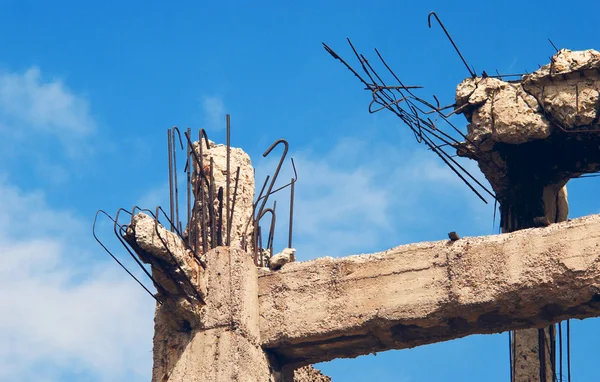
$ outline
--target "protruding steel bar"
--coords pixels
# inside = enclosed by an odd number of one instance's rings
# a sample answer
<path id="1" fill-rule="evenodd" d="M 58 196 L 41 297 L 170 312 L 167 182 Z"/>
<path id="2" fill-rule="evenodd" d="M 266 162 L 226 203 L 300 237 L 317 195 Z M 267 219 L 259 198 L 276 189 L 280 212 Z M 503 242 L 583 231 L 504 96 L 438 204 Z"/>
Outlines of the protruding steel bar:
<path id="1" fill-rule="evenodd" d="M 435 12 L 430 12 L 428 16 L 428 25 L 430 29 L 431 27 L 431 16 L 433 15 L 436 19 L 439 24 L 450 41 L 466 67 L 470 74 L 472 78 L 476 77 L 475 71 L 470 68 L 457 46 L 441 21 L 438 16 Z"/>
<path id="2" fill-rule="evenodd" d="M 206 269 L 206 263 L 199 257 L 197 253 L 193 248 L 189 247 L 183 238 L 181 231 L 180 231 L 176 229 L 175 232 L 186 247 L 186 249 L 190 251 L 197 262 L 205 269 Z M 164 217 L 168 220 L 169 218 L 166 214 L 162 207 L 158 206 L 158 210 L 162 212 Z M 156 218 L 158 219 L 158 214 Z"/>
<path id="3" fill-rule="evenodd" d="M 567 382 L 571 382 L 571 371 L 570 342 L 570 320 L 567 320 L 566 328 L 567 336 Z"/>
<path id="4" fill-rule="evenodd" d="M 539 372 L 540 382 L 547 382 L 546 361 L 546 343 L 545 328 L 538 328 L 538 350 L 539 368 Z"/>
<path id="5" fill-rule="evenodd" d="M 230 214 L 230 161 L 231 141 L 230 143 L 231 135 L 230 116 L 228 113 L 226 116 L 226 192 L 225 196 L 226 200 L 226 214 L 227 218 L 226 235 L 226 245 L 229 246 L 231 238 L 231 225 L 229 224 Z"/>
<path id="6" fill-rule="evenodd" d="M 223 200 L 223 187 L 219 187 L 218 194 L 217 192 L 218 206 L 218 211 L 217 230 L 216 228 L 217 234 L 217 246 L 222 246 L 223 244 L 223 205 L 224 201 Z"/>
<path id="7" fill-rule="evenodd" d="M 432 151 L 436 153 L 453 172 L 473 191 L 483 202 L 487 204 L 487 202 L 479 192 L 465 179 L 463 175 L 458 172 L 450 163 L 448 160 L 452 161 L 457 166 L 471 177 L 473 177 L 467 171 L 444 151 L 442 150 L 432 149 Z M 425 141 L 429 141 L 429 146 L 433 149 L 434 145 L 430 138 L 424 137 Z M 445 155 L 448 159 L 444 158 Z"/>
<path id="8" fill-rule="evenodd" d="M 129 249 L 128 244 L 123 238 L 123 225 L 118 224 L 119 216 L 121 212 L 126 212 L 128 215 L 130 212 L 122 208 L 119 208 L 115 216 L 113 230 L 115 235 L 122 245 L 124 247 L 131 257 L 142 270 L 146 275 L 154 284 L 159 292 L 165 294 L 166 292 L 160 283 L 156 280 L 152 276 L 140 261 L 136 255 Z"/>
<path id="9" fill-rule="evenodd" d="M 550 356 L 553 382 L 555 382 L 557 378 L 556 357 L 556 327 L 552 324 L 549 328 L 550 348 Z"/>
<path id="10" fill-rule="evenodd" d="M 209 178 L 207 178 L 205 169 L 203 163 L 204 155 L 202 141 L 203 137 L 205 139 L 206 149 L 210 150 L 209 141 L 205 130 L 200 128 L 199 132 L 200 174 L 206 184 L 207 190 L 205 191 L 201 181 L 199 183 L 202 196 L 202 202 L 203 218 L 201 226 L 202 236 L 202 244 L 205 254 L 210 248 L 214 248 L 215 238 L 215 233 L 212 224 L 214 217 L 214 183 L 212 175 L 212 157 L 210 161 L 211 165 L 209 167 Z M 210 247 L 209 244 L 209 229 L 210 231 Z"/>
<path id="11" fill-rule="evenodd" d="M 254 224 L 254 231 L 253 229 L 254 237 L 253 243 L 254 249 L 254 257 L 255 265 L 259 266 L 258 257 L 259 244 L 258 239 L 258 234 L 260 223 L 260 221 L 264 216 L 267 212 L 272 214 L 272 222 L 275 218 L 275 214 L 272 208 L 265 208 L 257 217 Z M 263 266 L 262 262 L 261 260 L 260 266 Z M 271 250 L 271 254 L 272 256 L 272 252 Z M 267 244 L 268 246 L 268 241 Z"/>
<path id="12" fill-rule="evenodd" d="M 288 151 L 289 146 L 288 142 L 284 139 L 280 139 L 275 142 L 263 153 L 263 157 L 267 157 L 276 146 L 280 144 L 284 144 L 284 150 L 280 158 L 280 160 L 274 173 L 266 193 L 266 197 L 263 200 L 257 213 L 260 216 L 268 200 L 268 198 L 273 188 L 277 178 L 286 156 Z"/>
<path id="13" fill-rule="evenodd" d="M 186 136 L 187 142 L 190 148 L 192 155 L 196 161 L 198 168 L 199 174 L 205 181 L 207 185 L 209 182 L 204 172 L 202 157 L 203 157 L 202 141 L 200 139 L 199 145 L 200 157 L 194 149 L 190 134 L 186 132 L 184 135 Z M 210 149 L 207 136 L 205 130 L 201 129 L 199 134 L 201 138 L 204 136 L 206 140 L 206 145 L 207 149 Z"/>
<path id="14" fill-rule="evenodd" d="M 206 226 L 207 224 L 207 209 L 206 194 L 202 185 L 200 185 L 200 193 L 201 197 L 200 214 L 201 218 L 200 227 L 200 237 L 201 235 L 203 253 L 208 252 L 208 230 Z"/>
<path id="15" fill-rule="evenodd" d="M 286 156 L 288 151 L 289 145 L 287 141 L 283 139 L 280 139 L 275 142 L 263 153 L 263 157 L 268 156 L 271 151 L 280 143 L 284 145 L 284 150 L 281 157 L 272 179 L 270 183 L 268 182 L 269 177 L 268 175 L 259 194 L 256 201 L 253 204 L 253 210 L 250 218 L 246 225 L 244 232 L 244 236 L 251 222 L 256 221 L 254 217 L 255 213 L 260 216 L 265 206 L 269 196 L 278 190 L 272 191 L 276 180 Z M 267 191 L 263 196 L 263 192 L 267 184 L 269 183 Z M 295 172 L 295 166 L 293 160 L 292 163 Z M 260 202 L 260 208 L 256 209 L 259 204 Z M 283 188 L 288 186 L 286 184 Z M 252 227 L 256 228 L 255 226 Z M 256 242 L 255 240 L 252 241 Z"/>
<path id="16" fill-rule="evenodd" d="M 158 238 L 159 238 L 165 249 L 181 273 L 181 275 L 185 280 L 193 291 L 196 296 L 197 300 L 202 303 L 205 304 L 204 300 L 200 294 L 197 289 L 186 274 L 179 263 L 177 259 L 168 247 L 167 243 L 161 236 L 158 229 L 158 214 L 159 210 L 163 210 L 157 205 L 155 216 L 155 232 Z"/>
<path id="17" fill-rule="evenodd" d="M 173 174 L 172 151 L 173 147 L 172 142 L 172 130 L 168 128 L 167 132 L 168 138 L 168 168 L 169 180 L 170 210 L 169 210 L 172 221 L 173 219 L 174 202 L 173 187 Z M 171 231 L 174 229 L 171 225 Z"/>
<path id="18" fill-rule="evenodd" d="M 411 115 L 396 105 L 398 110 L 394 109 L 386 100 L 382 99 L 378 103 L 382 105 L 387 105 L 386 107 L 404 121 L 415 134 L 418 140 L 422 140 L 424 131 L 447 144 L 455 144 L 459 142 L 448 134 L 436 128 L 434 124 L 430 120 L 426 121 L 419 117 L 417 111 L 424 112 L 411 102 L 412 98 L 423 103 L 433 109 L 437 109 L 418 97 L 417 97 L 404 85 L 387 64 L 379 52 L 376 51 L 382 62 L 394 77 L 402 86 L 401 88 L 407 92 L 411 97 L 406 97 L 406 100 L 413 114 Z M 442 150 L 435 150 L 436 145 L 431 139 L 424 142 L 435 152 L 443 152 L 445 156 L 444 161 L 455 173 L 459 174 L 458 170 L 453 167 L 456 165 L 488 193 L 495 198 L 495 195 L 479 182 L 453 160 L 451 156 L 446 153 Z M 377 87 L 366 82 L 362 77 L 334 52 L 330 48 L 325 45 L 326 50 L 335 58 L 339 60 L 350 70 L 370 89 L 377 89 Z M 350 45 L 364 67 L 363 61 L 350 42 Z M 452 125 L 443 114 L 439 112 L 444 121 Z M 375 97 L 381 97 L 380 92 L 376 92 Z M 473 191 L 474 188 L 465 180 L 464 180 Z M 453 165 L 445 158 L 446 157 L 455 165 Z M 390 100 L 390 95 L 385 97 Z M 398 91 L 403 94 L 399 87 Z M 465 136 L 458 130 L 463 137 Z"/>
<path id="19" fill-rule="evenodd" d="M 192 174 L 191 171 L 192 167 L 191 160 L 191 148 L 186 144 L 187 150 L 187 160 L 186 164 L 187 184 L 186 182 L 187 188 L 187 219 L 188 241 L 188 245 L 192 246 L 191 245 L 192 234 L 191 231 L 192 230 L 191 223 L 191 185 Z M 191 128 L 187 128 L 187 136 L 191 136 Z"/>
<path id="20" fill-rule="evenodd" d="M 227 220 L 228 230 L 231 234 L 234 213 L 236 200 L 237 196 L 238 185 L 240 173 L 240 168 L 238 165 L 236 172 L 235 182 L 233 195 L 231 204 L 230 215 L 229 213 Z M 232 245 L 229 241 L 228 246 Z"/>
<path id="21" fill-rule="evenodd" d="M 246 223 L 246 225 L 244 229 L 244 237 L 241 239 L 244 240 L 244 247 L 245 245 L 245 236 L 249 227 L 251 223 L 253 224 L 255 220 L 254 218 L 255 216 L 256 209 L 258 205 L 258 201 L 262 199 L 262 195 L 267 185 L 270 178 L 270 174 L 269 176 L 268 174 L 259 193 L 256 201 L 254 202 L 253 203 L 253 207 L 251 215 Z"/>
<path id="22" fill-rule="evenodd" d="M 274 201 L 272 211 L 272 217 L 269 232 L 267 243 L 267 247 L 270 251 L 270 255 L 272 258 L 274 250 L 274 248 L 273 250 L 274 242 L 275 227 L 276 215 L 276 201 Z"/>
<path id="23" fill-rule="evenodd" d="M 559 380 L 562 381 L 563 377 L 563 355 L 562 334 L 562 322 L 560 322 L 556 325 L 558 325 L 558 331 L 559 351 L 559 357 L 558 370 Z"/>
<path id="24" fill-rule="evenodd" d="M 294 200 L 295 182 L 293 178 L 291 183 L 290 202 L 289 223 L 288 245 L 288 248 L 292 248 L 293 228 L 293 222 L 294 204 Z"/>
<path id="25" fill-rule="evenodd" d="M 298 177 L 297 172 L 295 165 L 294 159 L 290 157 L 294 174 L 294 178 L 288 183 L 270 192 L 269 195 L 272 195 L 283 189 L 287 188 L 289 186 L 293 183 L 297 181 Z M 263 198 L 267 195 L 261 196 L 259 194 L 259 199 L 258 197 L 257 202 Z"/>
<path id="26" fill-rule="evenodd" d="M 214 207 L 215 194 L 214 175 L 214 161 L 212 157 L 210 159 L 210 164 L 209 175 L 210 179 L 209 192 L 209 200 L 207 204 L 209 214 L 210 224 L 211 248 L 216 248 L 217 244 L 216 239 L 216 215 Z"/>
<path id="27" fill-rule="evenodd" d="M 110 256 L 113 260 L 117 262 L 121 268 L 125 270 L 129 276 L 133 278 L 146 292 L 160 304 L 163 303 L 138 279 L 118 260 L 108 249 L 101 241 L 96 235 L 95 230 L 98 214 L 102 213 L 106 216 L 113 221 L 116 221 L 112 217 L 102 210 L 98 210 L 96 214 L 93 222 L 92 233 L 95 239 Z"/>
<path id="28" fill-rule="evenodd" d="M 158 217 L 155 213 L 148 209 L 141 208 L 135 205 L 132 209 L 131 213 L 132 225 L 133 223 L 134 215 L 136 210 L 147 213 L 150 216 L 155 220 L 155 225 L 158 221 Z M 174 285 L 178 286 L 178 280 L 167 267 L 161 267 L 161 269 L 165 274 L 165 276 L 169 278 L 173 283 Z M 159 209 L 168 220 L 169 218 L 166 212 L 161 208 Z M 191 303 L 190 297 L 186 293 L 185 298 Z M 185 245 L 185 241 L 180 237 L 180 238 Z M 201 265 L 206 266 L 202 262 Z M 173 261 L 175 259 L 172 257 Z M 160 239 L 160 235 L 158 235 Z M 164 246 L 164 241 L 163 244 Z"/>
<path id="29" fill-rule="evenodd" d="M 514 382 L 513 377 L 513 363 L 512 344 L 512 340 L 511 331 L 508 331 L 508 335 L 509 353 L 509 374 L 510 382 Z"/>
<path id="30" fill-rule="evenodd" d="M 260 232 L 259 227 L 256 221 L 253 225 L 252 238 L 252 244 L 253 258 L 255 266 L 259 266 L 258 256 L 259 250 L 259 244 L 258 246 Z"/>
<path id="31" fill-rule="evenodd" d="M 174 220 L 175 226 L 181 230 L 181 225 L 179 215 L 179 207 L 178 184 L 177 173 L 176 148 L 175 133 L 177 133 L 181 149 L 182 150 L 184 149 L 180 132 L 177 127 L 173 127 L 172 132 L 172 141 L 173 149 L 172 147 L 173 165 L 173 177 L 174 185 L 175 201 L 174 205 L 175 207 Z"/>
<path id="32" fill-rule="evenodd" d="M 256 241 L 254 244 L 254 248 L 256 248 L 256 253 L 257 257 L 258 255 L 259 250 L 261 254 L 259 263 L 258 257 L 255 262 L 257 266 L 264 266 L 264 258 L 262 255 L 263 246 L 262 237 L 262 228 L 259 224 L 255 229 L 256 233 Z"/>
<path id="33" fill-rule="evenodd" d="M 196 208 L 197 199 L 197 194 L 200 193 L 200 212 L 199 214 L 201 218 L 200 227 L 200 235 L 202 243 L 203 253 L 208 252 L 207 239 L 206 214 L 207 203 L 206 202 L 206 196 L 204 190 L 203 180 L 209 189 L 211 185 L 204 172 L 202 157 L 203 158 L 202 138 L 205 139 L 207 149 L 210 149 L 208 138 L 204 129 L 199 130 L 199 139 L 200 137 L 199 146 L 200 156 L 195 152 L 193 145 L 190 132 L 185 132 L 186 139 L 192 155 L 196 162 L 198 170 L 198 175 L 200 178 L 197 184 L 197 191 L 194 192 L 196 201 L 194 205 L 193 212 Z M 196 228 L 196 237 L 194 241 L 196 250 L 199 247 L 198 242 L 198 233 Z"/>

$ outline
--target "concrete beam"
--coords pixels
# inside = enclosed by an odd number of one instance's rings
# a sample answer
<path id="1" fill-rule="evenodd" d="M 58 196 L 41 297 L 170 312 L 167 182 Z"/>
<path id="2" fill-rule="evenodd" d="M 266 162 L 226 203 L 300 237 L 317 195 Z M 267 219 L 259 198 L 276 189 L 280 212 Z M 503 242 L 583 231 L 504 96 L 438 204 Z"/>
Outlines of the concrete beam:
<path id="1" fill-rule="evenodd" d="M 600 215 L 593 215 L 539 229 L 531 229 L 495 236 L 467 238 L 456 241 L 429 242 L 400 246 L 381 253 L 340 258 L 321 258 L 313 261 L 288 264 L 278 271 L 259 270 L 260 335 L 263 347 L 277 355 L 283 364 L 300 365 L 325 361 L 341 357 L 354 357 L 379 351 L 406 348 L 463 337 L 471 334 L 496 333 L 514 329 L 543 327 L 567 318 L 582 318 L 600 316 Z"/>

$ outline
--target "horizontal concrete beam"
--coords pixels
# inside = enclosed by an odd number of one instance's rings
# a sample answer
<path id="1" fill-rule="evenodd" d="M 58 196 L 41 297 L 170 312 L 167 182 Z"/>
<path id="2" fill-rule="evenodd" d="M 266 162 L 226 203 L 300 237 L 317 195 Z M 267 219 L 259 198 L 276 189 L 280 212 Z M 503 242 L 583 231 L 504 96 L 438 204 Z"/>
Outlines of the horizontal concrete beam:
<path id="1" fill-rule="evenodd" d="M 353 357 L 378 351 L 407 348 L 476 334 L 501 332 L 512 329 L 542 327 L 567 318 L 581 318 L 600 316 L 600 215 L 593 215 L 540 229 L 530 229 L 502 235 L 461 239 L 457 241 L 428 242 L 401 246 L 380 253 L 342 258 L 321 258 L 313 261 L 288 264 L 278 271 L 260 270 L 259 277 L 260 329 L 263 346 L 278 356 L 283 363 L 301 365 L 325 361 L 340 357 Z"/>

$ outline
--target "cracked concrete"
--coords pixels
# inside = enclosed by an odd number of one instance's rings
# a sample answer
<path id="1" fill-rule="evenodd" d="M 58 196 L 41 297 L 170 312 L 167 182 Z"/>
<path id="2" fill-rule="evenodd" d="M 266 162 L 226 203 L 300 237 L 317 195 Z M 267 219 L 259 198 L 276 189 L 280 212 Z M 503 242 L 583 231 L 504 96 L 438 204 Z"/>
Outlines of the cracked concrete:
<path id="1" fill-rule="evenodd" d="M 500 207 L 502 233 L 568 220 L 568 207 L 566 185 L 568 180 L 586 173 L 597 172 L 600 168 L 600 127 L 598 121 L 600 110 L 600 53 L 593 50 L 573 51 L 562 49 L 551 58 L 550 63 L 516 81 L 505 81 L 491 77 L 465 79 L 457 88 L 455 112 L 464 114 L 469 122 L 466 141 L 456 146 L 458 154 L 475 160 L 495 191 Z M 541 372 L 537 355 L 539 351 L 538 338 L 541 333 L 534 329 L 515 331 L 513 338 L 516 351 L 513 366 L 515 381 L 537 380 Z M 548 363 L 547 371 L 551 373 L 550 352 L 545 356 Z M 550 330 L 545 330 L 548 340 L 554 335 Z"/>
<path id="2" fill-rule="evenodd" d="M 562 49 L 551 58 L 551 62 L 538 70 L 515 81 L 506 81 L 490 77 L 465 79 L 456 89 L 456 112 L 464 114 L 468 121 L 468 133 L 464 142 L 456 146 L 458 154 L 475 160 L 491 185 L 501 205 L 513 212 L 502 214 L 523 222 L 521 228 L 533 227 L 557 221 L 557 215 L 566 218 L 568 210 L 564 187 L 569 179 L 600 170 L 600 139 L 598 117 L 600 110 L 600 53 L 593 50 L 573 51 Z M 505 232 L 515 227 L 515 223 L 505 218 L 502 226 Z"/>
<path id="3" fill-rule="evenodd" d="M 589 50 L 580 52 L 563 49 L 553 56 L 551 63 L 517 81 L 506 81 L 496 78 L 468 78 L 456 87 L 456 110 L 469 120 L 468 139 L 485 151 L 490 151 L 495 143 L 520 144 L 540 139 L 548 138 L 555 129 L 574 130 L 596 129 L 600 127 L 598 123 L 598 113 L 600 109 L 600 52 Z"/>
<path id="4" fill-rule="evenodd" d="M 227 225 L 231 224 L 231 245 L 236 248 L 240 248 L 243 240 L 251 244 L 252 227 L 248 227 L 248 223 L 251 219 L 252 214 L 255 188 L 254 179 L 254 169 L 249 155 L 239 148 L 231 147 L 230 156 L 230 181 L 229 194 L 230 206 L 236 193 L 234 213 L 231 219 L 224 213 L 223 220 L 223 232 L 226 232 Z M 199 142 L 194 142 L 193 146 L 198 158 L 202 160 L 202 171 L 206 177 L 210 177 L 210 159 L 213 159 L 213 174 L 215 187 L 213 191 L 213 198 L 212 202 L 217 210 L 219 203 L 217 197 L 219 188 L 223 187 L 223 200 L 226 201 L 226 181 L 227 173 L 226 154 L 227 150 L 225 145 L 203 140 L 201 151 Z M 195 193 L 194 197 L 196 201 L 193 211 L 191 224 L 193 228 L 199 230 L 202 215 L 200 207 L 201 203 L 201 196 Z M 199 190 L 201 183 L 207 199 L 210 192 L 205 182 L 201 182 L 200 170 L 197 162 L 194 159 L 195 174 L 192 179 L 193 190 Z M 235 188 L 235 181 L 238 166 L 240 169 L 237 192 Z M 209 227 L 207 246 L 211 248 L 210 237 L 210 229 Z M 202 245 L 202 238 L 197 244 L 199 249 Z M 203 219 L 208 220 L 208 214 Z M 223 236 L 223 243 L 227 239 Z"/>
<path id="5" fill-rule="evenodd" d="M 260 329 L 263 346 L 273 352 L 284 364 L 299 365 L 325 361 L 341 357 L 352 357 L 392 349 L 410 348 L 474 334 L 497 333 L 512 329 L 543 327 L 567 318 L 582 318 L 600 315 L 600 254 L 600 214 L 546 227 L 493 236 L 404 245 L 380 253 L 340 258 L 319 258 L 313 261 L 288 264 L 279 271 L 259 270 Z"/>
<path id="6" fill-rule="evenodd" d="M 231 219 L 232 246 L 215 248 L 197 258 L 178 237 L 142 213 L 134 216 L 125 236 L 142 261 L 151 264 L 162 304 L 156 307 L 153 381 L 229 380 L 276 381 L 326 381 L 330 379 L 307 365 L 340 357 L 351 357 L 389 349 L 407 348 L 479 333 L 491 333 L 524 328 L 540 328 L 566 318 L 582 318 L 600 315 L 600 269 L 597 249 L 600 245 L 600 216 L 592 216 L 544 228 L 497 236 L 401 246 L 382 253 L 337 259 L 323 258 L 304 263 L 293 263 L 293 249 L 271 260 L 275 269 L 257 269 L 240 243 L 251 242 L 252 228 L 245 229 L 252 215 L 254 192 L 253 167 L 243 150 L 232 148 L 230 198 L 234 195 L 235 169 L 240 168 L 235 213 Z M 492 186 L 501 205 L 503 232 L 546 225 L 566 219 L 568 212 L 566 182 L 573 177 L 600 170 L 600 134 L 589 134 L 599 128 L 600 53 L 591 50 L 580 52 L 561 50 L 541 69 L 514 82 L 489 77 L 467 79 L 457 86 L 455 112 L 464 114 L 469 121 L 467 139 L 456 147 L 459 155 L 475 159 Z M 203 159 L 202 169 L 195 163 L 194 190 L 206 189 L 198 175 L 201 171 L 208 176 L 212 157 L 215 188 L 206 203 L 216 203 L 217 188 L 226 186 L 225 146 L 208 141 L 201 152 L 199 142 L 194 143 L 194 152 Z M 201 219 L 205 219 L 197 205 L 193 209 L 191 231 L 197 230 Z"/>
<path id="7" fill-rule="evenodd" d="M 210 219 L 200 206 L 202 202 L 218 204 L 217 196 L 219 188 L 223 188 L 223 198 L 226 199 L 226 146 L 203 140 L 202 151 L 198 142 L 193 144 L 196 155 L 192 182 L 196 201 L 192 210 L 191 224 L 183 234 L 185 242 L 177 234 L 168 230 L 147 213 L 141 212 L 133 216 L 125 232 L 125 239 L 143 262 L 151 265 L 152 273 L 158 292 L 156 296 L 162 303 L 157 306 L 155 315 L 154 356 L 152 380 L 156 382 L 203 381 L 239 381 L 290 382 L 331 381 L 311 365 L 297 369 L 288 367 L 284 369 L 276 357 L 262 348 L 259 326 L 257 271 L 250 254 L 242 249 L 242 241 L 250 242 L 253 226 L 247 227 L 253 213 L 254 183 L 253 169 L 249 156 L 240 149 L 231 148 L 230 201 L 236 195 L 234 208 L 230 216 L 223 215 L 223 241 L 227 240 L 225 227 L 231 223 L 231 247 L 221 246 L 203 253 L 202 237 L 199 229 L 201 220 Z M 280 267 L 294 259 L 294 249 L 286 249 L 274 258 L 274 265 Z M 211 158 L 212 164 L 213 189 L 209 191 L 200 171 L 207 177 L 211 177 Z M 195 254 L 186 243 L 190 234 L 199 239 L 191 246 L 199 249 Z M 210 225 L 207 224 L 207 248 L 212 247 Z M 239 178 L 236 186 L 237 167 L 239 170 Z M 202 170 L 197 162 L 202 158 Z"/>

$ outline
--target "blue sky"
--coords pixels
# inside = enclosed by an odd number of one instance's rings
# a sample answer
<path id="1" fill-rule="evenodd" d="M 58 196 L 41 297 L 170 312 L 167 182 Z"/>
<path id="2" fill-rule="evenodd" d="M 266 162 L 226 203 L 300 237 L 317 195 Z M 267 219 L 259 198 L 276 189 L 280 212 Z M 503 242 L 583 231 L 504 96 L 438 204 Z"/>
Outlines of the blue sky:
<path id="1" fill-rule="evenodd" d="M 224 142 L 224 113 L 232 114 L 232 144 L 249 152 L 260 176 L 268 173 L 273 163 L 259 156 L 276 138 L 288 138 L 299 172 L 294 242 L 299 260 L 373 252 L 416 241 L 444 239 L 449 230 L 472 236 L 497 233 L 492 224 L 493 207 L 479 201 L 431 152 L 426 151 L 394 116 L 368 113 L 369 95 L 355 78 L 321 48 L 324 41 L 346 58 L 352 57 L 344 38 L 349 37 L 365 53 L 377 46 L 405 83 L 425 86 L 423 95 L 436 94 L 444 104 L 452 103 L 456 84 L 468 74 L 439 27 L 427 28 L 427 13 L 436 10 L 470 63 L 479 71 L 522 72 L 547 63 L 554 50 L 546 40 L 550 37 L 559 48 L 581 49 L 598 48 L 597 24 L 600 2 L 572 8 L 559 1 L 530 2 L 516 1 L 409 2 L 391 1 L 215 2 L 105 1 L 93 6 L 86 2 L 0 0 L 0 157 L 0 303 L 5 309 L 0 321 L 0 381 L 146 381 L 150 378 L 153 301 L 119 269 L 91 238 L 91 222 L 98 208 L 113 212 L 119 207 L 167 205 L 165 130 L 171 126 L 207 128 L 211 139 Z M 318 366 L 337 381 L 504 381 L 508 379 L 507 335 L 472 337 L 429 346 L 325 363 Z M 591 381 L 600 340 L 597 319 L 573 322 L 573 381 Z M 594 178 L 569 182 L 570 218 L 600 212 Z M 286 236 L 282 228 L 274 245 L 283 247 Z M 459 116 L 452 120 L 464 128 L 465 120 Z M 108 224 L 102 232 L 110 244 Z"/>

